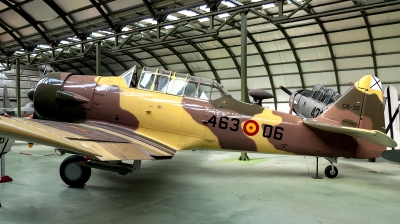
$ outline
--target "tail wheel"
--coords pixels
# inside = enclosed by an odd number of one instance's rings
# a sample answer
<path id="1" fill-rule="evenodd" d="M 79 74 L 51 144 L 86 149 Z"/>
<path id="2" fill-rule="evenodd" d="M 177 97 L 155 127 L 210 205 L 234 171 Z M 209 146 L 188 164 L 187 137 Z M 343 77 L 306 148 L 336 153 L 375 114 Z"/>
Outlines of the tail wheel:
<path id="1" fill-rule="evenodd" d="M 82 188 L 89 179 L 91 175 L 91 168 L 82 166 L 79 163 L 87 160 L 82 156 L 74 155 L 68 157 L 61 163 L 59 172 L 60 172 L 61 179 L 68 185 L 71 187 Z"/>
<path id="2" fill-rule="evenodd" d="M 325 175 L 329 178 L 335 178 L 338 174 L 338 170 L 336 166 L 333 166 L 334 169 L 332 171 L 332 166 L 330 165 L 326 167 L 325 170 Z"/>

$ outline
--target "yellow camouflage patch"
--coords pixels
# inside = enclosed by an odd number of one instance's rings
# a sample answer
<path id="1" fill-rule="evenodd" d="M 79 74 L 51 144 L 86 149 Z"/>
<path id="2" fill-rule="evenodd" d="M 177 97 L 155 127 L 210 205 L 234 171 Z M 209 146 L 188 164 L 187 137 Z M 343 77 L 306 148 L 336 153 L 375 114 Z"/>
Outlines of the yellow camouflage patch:
<path id="1" fill-rule="evenodd" d="M 371 75 L 367 75 L 363 77 L 360 80 L 355 83 L 355 87 L 360 91 L 370 95 L 375 94 L 376 94 L 381 102 L 383 102 L 382 89 L 382 85 L 379 79 Z"/>

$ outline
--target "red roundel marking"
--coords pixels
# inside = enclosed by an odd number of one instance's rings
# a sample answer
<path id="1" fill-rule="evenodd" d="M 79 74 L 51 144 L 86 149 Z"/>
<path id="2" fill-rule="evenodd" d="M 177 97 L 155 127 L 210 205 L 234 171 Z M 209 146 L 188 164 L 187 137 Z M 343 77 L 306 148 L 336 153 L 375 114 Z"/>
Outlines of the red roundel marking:
<path id="1" fill-rule="evenodd" d="M 244 131 L 246 135 L 251 136 L 253 136 L 257 134 L 259 130 L 259 126 L 257 122 L 253 120 L 249 120 L 245 122 L 243 126 L 243 131 Z"/>

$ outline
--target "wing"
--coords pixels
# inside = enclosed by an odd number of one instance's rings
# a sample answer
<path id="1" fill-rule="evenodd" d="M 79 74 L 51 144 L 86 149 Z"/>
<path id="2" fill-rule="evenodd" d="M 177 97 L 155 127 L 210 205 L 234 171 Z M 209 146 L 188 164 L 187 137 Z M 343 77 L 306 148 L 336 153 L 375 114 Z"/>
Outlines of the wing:
<path id="1" fill-rule="evenodd" d="M 139 135 L 129 129 L 104 123 L 86 123 L 80 124 L 48 121 L 44 120 L 0 117 L 0 135 L 7 138 L 36 143 L 55 147 L 79 154 L 95 157 L 102 161 L 123 160 L 150 160 L 166 158 L 171 158 L 176 151 L 158 142 Z"/>
<path id="2" fill-rule="evenodd" d="M 322 122 L 307 118 L 308 119 L 303 119 L 304 124 L 311 127 L 318 129 L 323 130 L 330 132 L 342 134 L 366 140 L 372 142 L 376 144 L 385 146 L 390 147 L 396 147 L 397 143 L 392 139 L 381 132 L 376 130 L 370 130 L 358 128 L 346 127 L 346 126 L 330 124 Z"/>

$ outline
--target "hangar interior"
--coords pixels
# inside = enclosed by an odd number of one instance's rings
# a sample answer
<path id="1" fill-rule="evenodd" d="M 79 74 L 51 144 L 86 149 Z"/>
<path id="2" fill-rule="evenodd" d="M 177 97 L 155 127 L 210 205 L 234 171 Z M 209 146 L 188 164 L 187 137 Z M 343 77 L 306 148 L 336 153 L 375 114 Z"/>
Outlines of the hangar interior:
<path id="1" fill-rule="evenodd" d="M 241 82 L 239 74 L 246 72 L 248 89 L 259 88 L 272 92 L 277 98 L 264 101 L 271 108 L 287 110 L 288 98 L 283 92 L 276 89 L 281 85 L 291 90 L 302 88 L 311 88 L 317 84 L 325 85 L 343 94 L 351 84 L 367 73 L 378 76 L 385 85 L 394 85 L 398 90 L 400 81 L 399 66 L 399 14 L 397 1 L 348 0 L 280 1 L 124 1 L 35 1 L 5 1 L 1 3 L 0 15 L 1 19 L 0 28 L 1 53 L 0 58 L 4 70 L 16 64 L 15 59 L 20 58 L 22 67 L 50 65 L 57 71 L 66 71 L 78 74 L 119 75 L 134 65 L 156 67 L 197 76 L 215 79 L 227 88 L 234 97 L 240 99 Z M 241 71 L 242 42 L 247 43 L 246 71 Z M 247 26 L 246 33 L 242 32 L 242 26 Z M 247 18 L 243 25 L 242 16 Z M 101 56 L 101 62 L 95 58 Z M 248 38 L 240 38 L 243 34 Z"/>
<path id="2" fill-rule="evenodd" d="M 289 110 L 289 97 L 279 88 L 280 84 L 293 92 L 298 89 L 310 89 L 317 84 L 324 85 L 342 94 L 356 81 L 366 74 L 376 75 L 382 82 L 384 87 L 391 85 L 400 90 L 400 0 L 276 0 L 272 1 L 248 0 L 68 0 L 1 0 L 0 5 L 0 88 L 6 85 L 13 106 L 19 107 L 29 102 L 25 92 L 36 84 L 45 69 L 87 75 L 117 76 L 135 65 L 139 67 L 155 67 L 215 80 L 223 85 L 236 99 L 249 101 L 246 89 L 264 89 L 276 97 L 262 102 L 264 106 L 286 112 Z M 4 206 L 0 210 L 0 223 L 28 223 L 31 217 L 39 223 L 65 221 L 71 217 L 78 218 L 72 223 L 108 223 L 115 219 L 124 224 L 136 216 L 143 222 L 165 221 L 169 223 L 242 223 L 246 222 L 259 223 L 270 221 L 292 223 L 375 222 L 384 219 L 395 222 L 397 216 L 394 203 L 399 194 L 395 187 L 400 182 L 397 165 L 379 160 L 376 164 L 344 161 L 345 173 L 341 179 L 315 183 L 306 175 L 315 167 L 310 162 L 306 164 L 303 157 L 295 158 L 280 156 L 258 155 L 250 156 L 259 161 L 249 165 L 233 162 L 229 159 L 238 156 L 234 153 L 197 152 L 185 152 L 174 161 L 164 161 L 160 164 L 148 163 L 149 168 L 139 176 L 119 177 L 99 172 L 94 173 L 100 181 L 82 190 L 68 189 L 57 179 L 56 187 L 53 180 L 57 173 L 59 158 L 25 157 L 12 154 L 7 165 L 8 171 L 15 179 L 14 183 L 0 184 L 0 201 Z M 86 210 L 91 200 L 110 208 L 104 210 L 98 205 Z M 91 220 L 84 217 L 95 214 L 96 210 L 105 213 Z M 38 154 L 47 154 L 49 148 L 36 149 Z M 48 198 L 46 191 L 54 193 L 56 197 Z M 156 169 L 168 169 L 164 176 Z M 8 199 L 10 208 L 6 208 L 3 198 Z M 57 168 L 52 170 L 45 169 L 43 165 Z M 195 163 L 195 169 L 184 168 Z M 48 213 L 61 214 L 50 218 Z M 233 204 L 245 206 L 234 209 Z M 93 200 L 104 196 L 107 200 Z M 161 195 L 164 189 L 169 196 Z M 288 191 L 279 190 L 283 185 Z M 218 191 L 214 188 L 231 190 Z M 129 192 L 126 197 L 121 191 Z M 22 164 L 29 164 L 30 170 Z M 168 178 L 175 178 L 168 184 Z M 205 175 L 197 174 L 206 170 Z M 60 207 L 54 208 L 46 203 Z M 125 211 L 135 215 L 126 215 Z"/>

